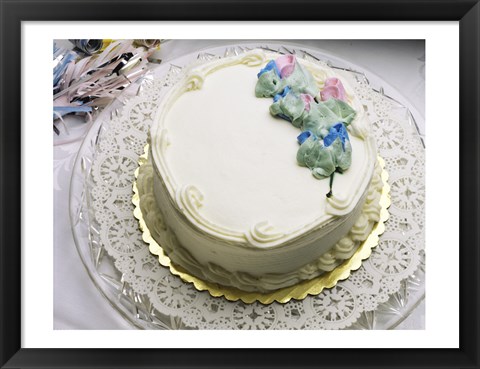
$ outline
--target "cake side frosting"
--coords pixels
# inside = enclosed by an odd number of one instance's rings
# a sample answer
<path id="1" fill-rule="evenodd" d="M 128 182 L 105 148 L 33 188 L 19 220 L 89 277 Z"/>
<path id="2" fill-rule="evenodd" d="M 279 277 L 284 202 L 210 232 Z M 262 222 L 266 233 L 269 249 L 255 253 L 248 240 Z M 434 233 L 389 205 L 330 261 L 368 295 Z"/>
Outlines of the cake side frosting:
<path id="1" fill-rule="evenodd" d="M 292 285 L 301 281 L 311 279 L 325 272 L 331 271 L 345 260 L 350 258 L 356 250 L 360 242 L 364 241 L 369 235 L 375 223 L 379 221 L 380 211 L 380 198 L 383 186 L 381 175 L 381 168 L 377 163 L 370 187 L 360 213 L 356 218 L 348 233 L 325 252 L 318 257 L 292 270 L 286 268 L 282 271 L 265 273 L 263 268 L 256 266 L 251 272 L 229 270 L 221 265 L 223 260 L 203 262 L 199 261 L 182 243 L 177 236 L 178 233 L 166 222 L 166 216 L 160 209 L 156 197 L 151 190 L 158 178 L 154 178 L 156 174 L 150 161 L 140 167 L 137 183 L 141 194 L 140 202 L 143 215 L 149 227 L 152 236 L 162 247 L 174 264 L 181 266 L 199 278 L 229 286 L 233 286 L 243 291 L 260 291 L 265 292 Z M 263 250 L 266 258 L 261 258 L 258 254 L 253 257 L 274 263 L 268 250 Z M 197 242 L 196 246 L 200 248 L 202 244 Z M 239 256 L 249 258 L 247 255 Z M 288 258 L 294 257 L 289 254 Z"/>

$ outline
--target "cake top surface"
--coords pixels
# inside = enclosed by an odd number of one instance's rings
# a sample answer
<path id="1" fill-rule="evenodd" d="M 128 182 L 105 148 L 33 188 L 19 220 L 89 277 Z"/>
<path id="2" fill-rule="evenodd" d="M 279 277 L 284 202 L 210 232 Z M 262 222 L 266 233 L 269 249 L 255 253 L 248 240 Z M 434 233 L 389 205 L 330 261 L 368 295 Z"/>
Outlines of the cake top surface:
<path id="1" fill-rule="evenodd" d="M 358 113 L 349 130 L 349 139 L 353 153 L 349 170 L 334 177 L 333 196 L 327 199 L 330 184 L 328 180 L 318 180 L 297 163 L 296 155 L 299 145 L 296 138 L 300 132 L 294 125 L 269 113 L 272 99 L 256 98 L 257 72 L 267 64 L 272 56 L 256 49 L 244 55 L 217 60 L 189 69 L 178 85 L 163 99 L 152 130 L 152 154 L 167 190 L 180 212 L 200 230 L 233 241 L 257 247 L 268 247 L 277 245 L 318 228 L 326 229 L 340 216 L 348 215 L 366 190 L 376 158 L 374 146 L 368 135 L 368 127 L 361 106 L 347 83 L 343 80 L 348 98 Z M 330 77 L 340 77 L 331 70 L 309 62 L 300 61 L 313 75 L 318 85 Z"/>

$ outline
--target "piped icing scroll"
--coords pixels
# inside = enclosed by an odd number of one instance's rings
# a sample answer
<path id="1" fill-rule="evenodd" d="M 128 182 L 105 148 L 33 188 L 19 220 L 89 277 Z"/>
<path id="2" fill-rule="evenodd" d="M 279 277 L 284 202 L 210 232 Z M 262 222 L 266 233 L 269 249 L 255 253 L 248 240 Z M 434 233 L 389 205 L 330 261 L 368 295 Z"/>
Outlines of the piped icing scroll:
<path id="1" fill-rule="evenodd" d="M 316 178 L 320 179 L 332 176 L 336 171 L 341 173 L 349 168 L 351 164 L 352 149 L 349 138 L 347 128 L 356 116 L 355 110 L 348 104 L 346 91 L 341 81 L 333 77 L 325 79 L 323 88 L 319 90 L 314 78 L 311 74 L 298 63 L 293 55 L 283 55 L 274 60 L 270 60 L 262 70 L 257 74 L 258 79 L 255 89 L 256 97 L 273 97 L 273 102 L 269 110 L 272 115 L 285 119 L 303 131 L 297 138 L 300 145 L 296 157 L 299 165 L 308 167 Z"/>

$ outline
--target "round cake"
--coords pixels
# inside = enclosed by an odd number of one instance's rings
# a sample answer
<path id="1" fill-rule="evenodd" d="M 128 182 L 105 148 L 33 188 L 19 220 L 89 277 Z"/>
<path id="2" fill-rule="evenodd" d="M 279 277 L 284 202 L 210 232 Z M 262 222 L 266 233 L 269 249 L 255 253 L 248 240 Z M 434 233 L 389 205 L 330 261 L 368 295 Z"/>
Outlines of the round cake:
<path id="1" fill-rule="evenodd" d="M 315 62 L 259 50 L 253 50 L 237 56 L 219 58 L 191 66 L 162 98 L 150 132 L 150 158 L 153 169 L 153 191 L 161 216 L 160 223 L 171 231 L 172 236 L 158 241 L 173 263 L 203 280 L 247 291 L 266 292 L 293 285 L 332 270 L 355 252 L 361 242 L 367 238 L 379 217 L 380 207 L 379 200 L 383 185 L 370 125 L 362 105 L 345 79 L 332 69 Z"/>

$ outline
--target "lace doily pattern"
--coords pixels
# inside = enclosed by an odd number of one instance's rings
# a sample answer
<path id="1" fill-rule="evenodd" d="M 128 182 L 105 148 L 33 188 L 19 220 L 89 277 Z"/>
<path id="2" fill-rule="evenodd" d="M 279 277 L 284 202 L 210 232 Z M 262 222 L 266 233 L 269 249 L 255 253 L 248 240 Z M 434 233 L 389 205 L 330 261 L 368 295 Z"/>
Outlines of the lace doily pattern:
<path id="1" fill-rule="evenodd" d="M 384 158 L 386 167 L 390 175 L 391 195 L 390 218 L 386 224 L 386 230 L 369 259 L 346 280 L 316 296 L 310 296 L 301 301 L 291 301 L 285 304 L 273 303 L 269 305 L 230 302 L 222 298 L 214 298 L 206 292 L 199 292 L 191 285 L 183 282 L 158 263 L 157 258 L 149 253 L 133 215 L 132 186 L 138 159 L 147 140 L 147 134 L 159 100 L 164 92 L 177 80 L 182 68 L 172 65 L 166 77 L 149 80 L 140 87 L 138 95 L 126 102 L 122 110 L 113 111 L 109 119 L 104 122 L 94 144 L 94 151 L 91 158 L 82 158 L 82 164 L 91 169 L 85 171 L 85 207 L 89 213 L 89 239 L 93 262 L 98 270 L 112 259 L 115 269 L 101 274 L 118 289 L 122 304 L 128 304 L 138 325 L 146 328 L 181 329 L 374 329 L 380 326 L 394 314 L 399 314 L 409 301 L 409 296 L 423 290 L 424 254 L 424 212 L 425 198 L 423 142 L 415 129 L 413 118 L 407 109 L 380 91 L 373 90 L 363 74 L 352 71 L 340 71 L 350 82 L 361 99 L 373 125 L 380 155 Z M 194 64 L 222 56 L 201 53 Z M 297 55 L 325 64 L 313 55 L 297 50 Z M 226 49 L 227 54 L 244 52 L 244 47 Z"/>

